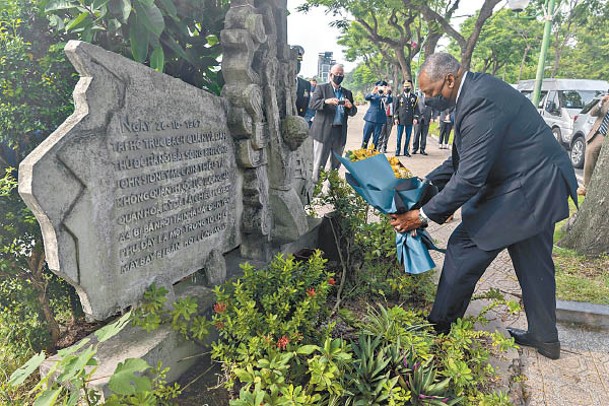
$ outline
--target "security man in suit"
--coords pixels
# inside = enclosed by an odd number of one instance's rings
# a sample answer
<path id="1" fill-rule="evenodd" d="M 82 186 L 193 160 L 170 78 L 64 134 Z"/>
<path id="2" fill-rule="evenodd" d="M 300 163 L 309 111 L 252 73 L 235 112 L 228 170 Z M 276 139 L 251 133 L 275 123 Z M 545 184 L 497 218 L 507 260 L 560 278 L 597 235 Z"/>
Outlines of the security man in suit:
<path id="1" fill-rule="evenodd" d="M 297 84 L 296 89 L 296 104 L 297 114 L 302 117 L 305 117 L 309 104 L 311 93 L 311 85 L 309 81 L 304 79 L 298 76 L 296 79 Z M 290 48 L 297 53 L 297 60 L 296 73 L 300 73 L 301 63 L 303 59 L 304 50 L 301 46 L 295 45 Z"/>
<path id="2" fill-rule="evenodd" d="M 364 117 L 364 122 L 362 148 L 368 148 L 368 144 L 371 136 L 373 136 L 373 142 L 375 149 L 378 147 L 378 140 L 382 130 L 383 126 L 386 122 L 387 117 L 386 112 L 386 105 L 388 100 L 388 96 L 386 92 L 387 82 L 383 80 L 376 82 L 373 91 L 365 96 L 365 100 L 369 101 L 369 107 Z"/>
<path id="3" fill-rule="evenodd" d="M 418 99 L 416 95 L 412 90 L 412 81 L 408 79 L 403 82 L 403 92 L 394 99 L 394 119 L 397 126 L 397 144 L 395 156 L 399 156 L 401 152 L 401 147 L 402 135 L 406 130 L 406 137 L 404 147 L 404 155 L 410 158 L 409 147 L 413 124 L 417 124 L 419 112 L 418 103 Z"/>
<path id="4" fill-rule="evenodd" d="M 425 99 L 423 94 L 418 96 L 418 106 L 420 112 L 418 122 L 414 127 L 414 136 L 412 154 L 416 154 L 420 148 L 420 155 L 428 155 L 425 151 L 426 145 L 427 137 L 432 116 L 432 108 L 424 103 Z"/>
<path id="5" fill-rule="evenodd" d="M 587 143 L 584 166 L 584 186 L 578 189 L 578 194 L 585 195 L 597 162 L 605 138 L 609 130 L 609 95 L 605 95 L 601 99 L 598 104 L 591 109 L 589 114 L 592 116 L 598 117 L 586 137 Z"/>
<path id="6" fill-rule="evenodd" d="M 311 98 L 309 107 L 317 111 L 310 132 L 314 142 L 314 157 L 313 180 L 318 182 L 320 170 L 326 167 L 328 159 L 331 154 L 331 169 L 338 169 L 341 165 L 339 160 L 335 158 L 334 153 L 342 156 L 346 142 L 347 134 L 347 120 L 349 116 L 354 116 L 357 112 L 351 91 L 342 87 L 341 83 L 344 78 L 344 67 L 340 63 L 331 67 L 329 78 L 330 82 L 318 85 Z"/>
<path id="7" fill-rule="evenodd" d="M 519 280 L 529 330 L 508 329 L 517 344 L 534 347 L 544 356 L 555 359 L 560 357 L 560 344 L 556 327 L 555 281 L 552 255 L 554 224 L 569 215 L 568 197 L 576 199 L 577 180 L 567 154 L 555 140 L 550 129 L 527 98 L 508 84 L 490 75 L 464 71 L 454 57 L 445 53 L 436 53 L 428 57 L 422 66 L 419 77 L 420 87 L 426 97 L 426 104 L 440 111 L 456 105 L 452 156 L 426 177 L 444 188 L 419 209 L 393 216 L 392 224 L 400 233 L 422 227 L 430 220 L 441 224 L 461 206 L 462 222 L 454 231 L 449 240 L 443 269 L 434 304 L 428 319 L 439 333 L 449 332 L 451 323 L 464 315 L 478 280 L 489 265 L 502 250 L 507 248 Z"/>

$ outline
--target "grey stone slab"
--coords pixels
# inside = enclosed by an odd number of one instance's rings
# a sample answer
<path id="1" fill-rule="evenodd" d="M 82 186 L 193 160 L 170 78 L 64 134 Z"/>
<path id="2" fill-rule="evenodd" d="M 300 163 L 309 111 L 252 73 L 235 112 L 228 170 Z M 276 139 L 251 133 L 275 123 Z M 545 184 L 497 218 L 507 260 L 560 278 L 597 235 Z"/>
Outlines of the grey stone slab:
<path id="1" fill-rule="evenodd" d="M 48 264 L 52 270 L 75 286 L 86 314 L 93 319 L 101 320 L 137 302 L 147 287 L 154 283 L 169 286 L 196 271 L 210 266 L 210 257 L 215 270 L 209 277 L 214 281 L 222 280 L 222 264 L 213 260 L 239 245 L 242 204 L 242 174 L 237 170 L 233 143 L 227 127 L 227 102 L 223 99 L 132 61 L 87 43 L 70 40 L 65 51 L 81 76 L 74 93 L 76 112 L 21 163 L 19 191 L 41 225 Z"/>
<path id="2" fill-rule="evenodd" d="M 108 387 L 109 381 L 119 363 L 123 362 L 128 359 L 143 359 L 151 366 L 155 368 L 160 361 L 164 368 L 169 368 L 166 376 L 167 382 L 174 382 L 186 371 L 200 361 L 200 355 L 205 351 L 205 347 L 198 345 L 193 341 L 187 340 L 179 333 L 172 329 L 169 324 L 165 324 L 150 332 L 129 324 L 115 336 L 100 344 L 94 334 L 88 337 L 90 345 L 97 345 L 97 352 L 95 358 L 98 364 L 90 379 L 89 386 L 98 391 L 104 399 L 111 394 Z M 184 297 L 188 296 L 198 298 L 199 309 L 201 313 L 209 311 L 214 303 L 215 297 L 209 288 L 198 286 L 189 286 L 183 290 L 179 296 Z M 44 361 L 40 368 L 41 374 L 46 374 L 58 360 L 58 354 Z M 203 344 L 208 345 L 217 338 L 217 333 L 213 329 Z"/>

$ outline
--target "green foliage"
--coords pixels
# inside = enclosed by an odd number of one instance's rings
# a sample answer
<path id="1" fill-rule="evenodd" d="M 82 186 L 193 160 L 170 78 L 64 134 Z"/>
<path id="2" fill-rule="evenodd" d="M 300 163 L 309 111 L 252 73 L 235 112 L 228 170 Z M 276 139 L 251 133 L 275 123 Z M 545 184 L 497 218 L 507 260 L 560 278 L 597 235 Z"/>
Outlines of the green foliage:
<path id="1" fill-rule="evenodd" d="M 389 218 L 377 212 L 371 213 L 368 206 L 339 175 L 336 171 L 322 173 L 312 206 L 313 209 L 322 208 L 333 211 L 326 216 L 330 223 L 336 244 L 340 249 L 340 269 L 336 272 L 341 274 L 341 282 L 338 292 L 346 292 L 342 296 L 346 300 L 359 298 L 392 300 L 419 305 L 423 307 L 431 303 L 435 289 L 432 272 L 415 275 L 406 274 L 396 258 L 395 231 L 389 223 Z M 327 193 L 321 193 L 320 185 L 327 179 L 329 186 Z"/>
<path id="2" fill-rule="evenodd" d="M 371 342 L 375 348 L 385 348 L 385 354 L 391 354 L 390 348 L 397 345 L 401 348 L 402 360 L 405 369 L 393 369 L 399 372 L 398 385 L 409 393 L 412 399 L 404 404 L 441 404 L 442 400 L 452 401 L 456 404 L 483 404 L 482 400 L 490 402 L 492 398 L 505 399 L 505 395 L 497 394 L 491 397 L 493 385 L 497 377 L 489 362 L 491 354 L 498 355 L 510 348 L 514 348 L 513 340 L 505 337 L 499 333 L 474 330 L 474 323 L 482 323 L 486 321 L 483 315 L 458 321 L 453 326 L 449 335 L 436 336 L 430 333 L 431 327 L 420 312 L 406 310 L 398 306 L 390 307 L 379 306 L 368 308 L 366 316 L 356 325 L 360 333 L 359 341 L 363 341 L 361 335 L 365 335 L 381 342 Z M 354 365 L 359 362 L 360 356 L 355 356 Z"/>
<path id="3" fill-rule="evenodd" d="M 412 368 L 412 373 L 409 377 L 407 386 L 411 389 L 412 397 L 411 405 L 452 405 L 459 404 L 460 398 L 451 399 L 445 396 L 449 389 L 450 377 L 438 382 L 436 372 L 434 366 L 430 363 L 427 364 L 415 363 Z"/>
<path id="4" fill-rule="evenodd" d="M 403 362 L 402 348 L 398 339 L 396 343 L 383 343 L 382 337 L 378 336 L 374 338 L 366 334 L 360 334 L 358 343 L 352 345 L 354 354 L 353 371 L 347 375 L 347 380 L 352 382 L 347 398 L 355 405 L 368 406 L 366 405 L 377 406 L 384 405 L 397 400 L 406 401 L 410 399 L 410 392 L 404 387 L 397 384 L 400 379 L 404 382 L 403 374 L 407 373 L 407 369 Z"/>
<path id="5" fill-rule="evenodd" d="M 82 404 L 95 405 L 100 404 L 101 395 L 93 388 L 87 386 L 94 374 L 98 364 L 95 358 L 99 344 L 91 344 L 88 338 L 81 341 L 76 345 L 58 351 L 57 360 L 31 390 L 30 394 L 34 405 L 53 405 L 58 404 L 73 405 Z M 109 388 L 113 393 L 105 404 L 110 405 L 158 405 L 179 395 L 179 386 L 167 386 L 165 378 L 168 369 L 162 369 L 160 364 L 152 372 L 154 377 L 144 374 L 152 368 L 145 361 L 138 359 L 129 359 L 118 365 L 109 382 Z M 45 359 L 45 352 L 35 355 L 20 368 L 13 373 L 7 383 L 12 387 L 19 387 L 35 372 Z M 131 314 L 127 313 L 116 321 L 102 328 L 95 333 L 99 343 L 106 341 L 120 332 L 129 322 Z"/>
<path id="6" fill-rule="evenodd" d="M 37 144 L 54 130 L 73 110 L 71 95 L 76 79 L 72 66 L 67 62 L 63 53 L 62 38 L 51 34 L 38 6 L 39 2 L 34 0 L 4 0 L 0 12 L 0 126 L 3 130 L 0 134 L 0 141 L 5 147 L 0 149 L 0 168 L 11 166 L 16 167 L 19 163 Z"/>
<path id="7" fill-rule="evenodd" d="M 218 300 L 215 306 L 214 323 L 220 334 L 219 340 L 213 344 L 213 358 L 222 362 L 229 379 L 228 386 L 239 388 L 239 396 L 230 405 L 291 404 L 323 405 L 333 401 L 337 404 L 374 405 L 504 404 L 505 395 L 489 393 L 496 376 L 488 361 L 491 353 L 513 347 L 513 342 L 499 334 L 473 330 L 474 322 L 483 322 L 483 316 L 458 321 L 449 335 L 435 336 L 420 311 L 408 311 L 399 306 L 370 308 L 363 320 L 359 321 L 347 312 L 342 310 L 340 315 L 357 329 L 356 340 L 350 346 L 342 340 L 333 340 L 323 334 L 306 334 L 309 320 L 322 321 L 316 315 L 294 324 L 289 317 L 297 308 L 294 304 L 304 299 L 305 286 L 299 280 L 310 273 L 322 274 L 321 270 L 294 274 L 295 262 L 279 256 L 268 269 L 257 271 L 246 265 L 243 278 L 217 290 Z M 297 334 L 284 326 L 301 324 Z M 500 300 L 496 292 L 492 292 L 485 298 Z M 324 343 L 323 347 L 316 345 L 321 339 Z M 284 286 L 296 286 L 295 291 Z"/>
<path id="8" fill-rule="evenodd" d="M 38 382 L 30 392 L 34 405 L 53 405 L 58 404 L 73 405 L 82 404 L 95 405 L 100 404 L 101 395 L 93 388 L 87 386 L 94 374 L 97 367 L 96 355 L 98 344 L 90 344 L 89 339 L 84 339 L 76 345 L 57 351 L 57 360 L 48 371 Z M 176 386 L 168 387 L 165 380 L 166 370 L 161 369 L 160 364 L 154 371 L 157 375 L 152 378 L 143 374 L 151 368 L 144 360 L 129 359 L 118 365 L 108 385 L 113 393 L 105 404 L 110 405 L 154 405 L 163 404 L 164 400 L 174 399 L 180 392 Z M 13 373 L 7 383 L 12 387 L 19 387 L 35 372 L 45 359 L 45 354 L 42 352 L 35 355 L 20 368 Z M 131 314 L 127 313 L 116 321 L 98 330 L 95 334 L 100 342 L 106 341 L 120 332 L 129 322 Z"/>
<path id="9" fill-rule="evenodd" d="M 232 406 L 255 404 L 257 406 L 261 404 L 290 406 L 297 405 L 306 405 L 329 404 L 329 399 L 337 398 L 345 391 L 341 383 L 343 379 L 343 371 L 347 368 L 351 357 L 345 342 L 340 339 L 333 339 L 327 338 L 323 346 L 307 345 L 297 347 L 293 352 L 279 352 L 273 349 L 269 350 L 269 357 L 258 360 L 255 364 L 249 364 L 245 369 L 237 368 L 233 371 L 244 385 L 239 392 L 239 399 L 231 401 Z M 305 357 L 307 366 L 304 370 Z"/>
<path id="10" fill-rule="evenodd" d="M 45 265 L 41 234 L 36 220 L 17 193 L 16 168 L 24 157 L 72 112 L 71 91 L 76 80 L 72 67 L 64 58 L 59 38 L 50 34 L 36 1 L 28 0 L 5 0 L 0 8 L 0 129 L 0 224 L 0 369 L 9 374 L 28 357 L 44 348 L 53 349 L 60 332 L 56 318 L 63 323 L 70 321 L 79 309 L 74 290 L 54 276 Z M 0 376 L 0 385 L 5 382 L 7 376 Z"/>
<path id="11" fill-rule="evenodd" d="M 145 331 L 150 332 L 158 328 L 163 323 L 163 318 L 167 319 L 168 315 L 165 306 L 167 299 L 168 290 L 163 287 L 157 287 L 156 284 L 152 284 L 144 293 L 143 299 L 133 313 L 133 321 L 134 325 L 143 328 Z"/>
<path id="12" fill-rule="evenodd" d="M 190 297 L 183 297 L 178 299 L 173 303 L 171 309 L 166 305 L 168 289 L 162 287 L 158 287 L 154 283 L 145 291 L 143 301 L 138 305 L 134 311 L 132 320 L 134 325 L 140 327 L 146 331 L 150 332 L 158 328 L 162 324 L 170 323 L 173 330 L 181 333 L 184 338 L 201 343 L 206 339 L 209 333 L 211 325 L 207 318 L 200 313 L 198 304 L 194 298 Z"/>
<path id="13" fill-rule="evenodd" d="M 216 1 L 188 0 L 184 1 L 170 0 L 42 0 L 49 18 L 50 25 L 56 29 L 74 36 L 84 41 L 100 45 L 104 48 L 145 64 L 158 71 L 167 73 L 194 85 L 219 94 L 221 87 L 218 74 L 221 49 L 218 39 L 224 23 L 224 16 L 228 8 L 229 0 Z"/>
<path id="14" fill-rule="evenodd" d="M 492 74 L 500 77 L 509 83 L 515 83 L 519 80 L 534 77 L 539 53 L 539 46 L 543 33 L 543 24 L 532 18 L 527 18 L 516 14 L 510 10 L 500 10 L 484 25 L 472 57 L 472 70 Z M 467 36 L 473 31 L 476 20 L 476 15 L 464 21 L 460 28 L 462 33 Z M 456 56 L 459 52 L 459 47 L 454 41 L 449 48 Z"/>
<path id="15" fill-rule="evenodd" d="M 392 0 L 380 1 L 375 0 L 369 1 L 356 0 L 347 2 L 332 0 L 308 0 L 298 8 L 302 11 L 307 11 L 316 7 L 323 7 L 339 18 L 333 24 L 343 30 L 338 43 L 346 48 L 346 59 L 352 61 L 359 59 L 363 59 L 366 66 L 379 77 L 390 78 L 396 80 L 412 77 L 411 67 L 412 59 L 421 51 L 421 45 L 428 34 L 427 24 L 423 20 L 423 16 L 417 8 L 411 5 L 407 6 L 401 1 Z M 349 19 L 342 16 L 349 15 Z"/>
<path id="16" fill-rule="evenodd" d="M 8 375 L 34 353 L 46 348 L 52 350 L 59 336 L 59 329 L 55 317 L 63 323 L 68 323 L 81 308 L 75 309 L 77 301 L 74 290 L 48 270 L 44 263 L 44 254 L 42 250 L 42 240 L 38 226 L 32 214 L 25 206 L 17 193 L 17 184 L 11 170 L 7 169 L 5 174 L 0 180 L 0 213 L 3 213 L 0 234 L 0 367 L 6 374 L 0 375 L 0 385 L 4 384 Z"/>
<path id="17" fill-rule="evenodd" d="M 285 257 L 278 255 L 266 268 L 258 270 L 247 264 L 242 265 L 243 277 L 215 288 L 217 302 L 214 306 L 213 324 L 218 331 L 220 338 L 213 346 L 212 357 L 228 366 L 236 362 L 238 366 L 244 367 L 272 349 L 289 350 L 295 344 L 317 342 L 324 334 L 318 327 L 324 319 L 326 298 L 332 286 L 329 281 L 332 275 L 326 271 L 324 265 L 325 261 L 319 251 L 305 262 L 297 261 L 291 256 Z"/>

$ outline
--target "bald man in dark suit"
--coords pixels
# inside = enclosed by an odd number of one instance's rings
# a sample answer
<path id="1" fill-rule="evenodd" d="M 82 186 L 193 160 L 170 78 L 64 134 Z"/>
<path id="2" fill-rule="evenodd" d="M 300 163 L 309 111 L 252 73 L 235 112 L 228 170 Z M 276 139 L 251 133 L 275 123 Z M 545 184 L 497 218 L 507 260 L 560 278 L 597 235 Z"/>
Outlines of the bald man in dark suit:
<path id="1" fill-rule="evenodd" d="M 430 220 L 441 224 L 462 206 L 462 223 L 455 229 L 448 242 L 446 257 L 433 308 L 428 318 L 439 333 L 448 332 L 452 322 L 464 315 L 478 280 L 500 251 L 507 248 L 520 283 L 529 330 L 507 329 L 518 344 L 535 347 L 542 355 L 555 360 L 560 357 L 560 344 L 556 327 L 555 279 L 552 255 L 554 224 L 568 216 L 568 196 L 576 200 L 577 181 L 568 156 L 554 138 L 551 131 L 530 101 L 506 83 L 490 75 L 464 71 L 456 60 L 448 54 L 440 53 L 428 57 L 421 68 L 419 84 L 426 97 L 426 103 L 437 111 L 456 106 L 452 156 L 426 177 L 443 189 L 420 209 L 393 216 L 392 225 L 401 232 L 419 228 Z"/>

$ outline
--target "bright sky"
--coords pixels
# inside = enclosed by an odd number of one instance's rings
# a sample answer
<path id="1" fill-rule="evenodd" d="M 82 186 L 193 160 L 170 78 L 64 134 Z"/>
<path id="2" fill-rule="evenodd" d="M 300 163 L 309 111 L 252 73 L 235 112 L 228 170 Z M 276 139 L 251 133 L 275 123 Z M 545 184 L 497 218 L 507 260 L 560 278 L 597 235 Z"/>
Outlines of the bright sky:
<path id="1" fill-rule="evenodd" d="M 356 65 L 356 63 L 351 63 L 344 60 L 341 47 L 336 42 L 340 33 L 338 29 L 330 27 L 330 22 L 337 19 L 331 15 L 326 15 L 323 8 L 316 8 L 306 14 L 297 12 L 296 9 L 299 5 L 305 2 L 304 0 L 287 0 L 288 8 L 290 14 L 288 17 L 288 41 L 290 45 L 301 45 L 305 50 L 300 74 L 304 77 L 312 77 L 317 75 L 317 58 L 319 53 L 329 51 L 334 52 L 334 59 L 339 63 L 345 64 L 346 71 L 352 70 Z M 469 0 L 461 2 L 461 6 L 456 14 L 457 16 L 471 14 L 478 9 L 483 4 L 484 0 Z M 457 25 L 463 18 L 454 20 Z M 499 6 L 506 4 L 502 2 Z"/>

